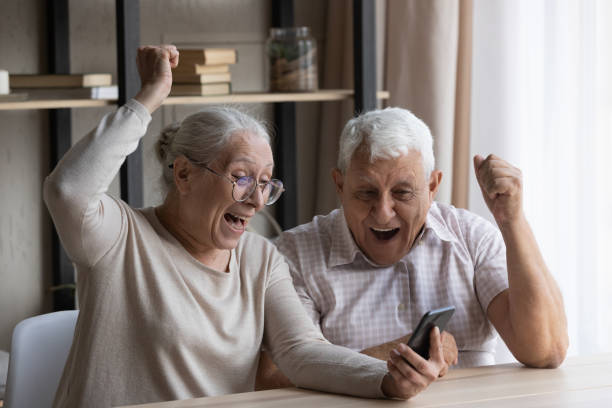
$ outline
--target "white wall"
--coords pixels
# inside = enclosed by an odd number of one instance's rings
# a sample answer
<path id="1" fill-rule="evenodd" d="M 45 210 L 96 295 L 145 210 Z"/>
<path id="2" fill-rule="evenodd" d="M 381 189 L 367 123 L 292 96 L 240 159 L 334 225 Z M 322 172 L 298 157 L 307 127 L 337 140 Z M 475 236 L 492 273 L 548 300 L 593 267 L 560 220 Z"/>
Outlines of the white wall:
<path id="1" fill-rule="evenodd" d="M 47 127 L 47 113 L 38 111 L 0 111 L 0 349 L 8 349 L 11 330 L 17 322 L 23 318 L 50 309 L 50 298 L 45 290 L 49 283 L 50 273 L 44 273 L 50 261 L 50 227 L 46 213 L 41 204 L 41 181 L 48 171 L 49 148 Z M 42 29 L 44 19 L 37 0 L 12 0 L 0 2 L 0 67 L 11 72 L 37 72 L 43 67 L 42 52 Z"/>
<path id="2" fill-rule="evenodd" d="M 0 111 L 0 349 L 8 349 L 13 326 L 21 319 L 51 310 L 51 297 L 47 291 L 51 277 L 50 220 L 42 202 L 41 184 L 49 169 L 48 115 L 46 111 Z M 255 0 L 143 0 L 141 4 L 141 44 L 155 44 L 163 41 L 188 42 L 192 45 L 226 43 L 239 49 L 240 63 L 233 70 L 235 91 L 263 89 L 263 43 L 267 37 L 271 14 L 269 1 Z M 116 83 L 115 0 L 72 1 L 70 2 L 71 72 L 111 72 Z M 36 0 L 3 0 L 0 4 L 0 68 L 17 73 L 32 73 L 45 72 L 45 38 L 44 3 Z M 191 106 L 163 108 L 155 113 L 144 143 L 144 183 L 145 205 L 156 205 L 161 199 L 158 189 L 159 168 L 152 150 L 156 135 L 164 125 L 198 109 Z M 296 0 L 296 24 L 311 25 L 320 45 L 324 46 L 325 1 Z M 298 108 L 298 152 L 312 150 L 312 130 L 318 122 L 320 104 L 300 104 Z M 73 142 L 77 141 L 113 108 L 86 108 L 72 111 Z M 270 120 L 272 110 L 269 105 L 247 105 L 247 110 Z M 300 159 L 298 173 L 312 171 L 310 162 Z M 301 185 L 300 194 L 310 194 L 314 186 Z M 300 208 L 300 220 L 306 221 L 309 208 Z M 110 192 L 118 196 L 118 184 L 115 179 Z"/>

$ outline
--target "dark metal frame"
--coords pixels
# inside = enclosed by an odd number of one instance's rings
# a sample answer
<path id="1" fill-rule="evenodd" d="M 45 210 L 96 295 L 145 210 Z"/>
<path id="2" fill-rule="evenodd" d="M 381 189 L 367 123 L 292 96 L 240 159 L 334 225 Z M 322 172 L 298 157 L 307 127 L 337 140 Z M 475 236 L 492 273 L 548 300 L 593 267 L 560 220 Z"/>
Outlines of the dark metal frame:
<path id="1" fill-rule="evenodd" d="M 275 165 L 278 176 L 283 182 L 286 190 L 281 197 L 276 205 L 276 217 L 282 229 L 292 228 L 297 225 L 298 188 L 297 181 L 297 152 L 296 129 L 296 103 L 292 102 L 274 104 L 274 118 L 276 133 Z M 272 0 L 272 27 L 290 27 L 294 25 L 294 7 L 293 0 Z"/>
<path id="2" fill-rule="evenodd" d="M 119 98 L 118 105 L 122 106 L 137 93 L 140 87 L 140 82 L 136 62 L 137 50 L 140 45 L 140 9 L 138 0 L 116 0 L 117 53 Z M 133 207 L 140 207 L 144 206 L 143 183 L 142 141 L 140 141 L 136 150 L 127 157 L 121 168 L 120 174 L 121 198 Z"/>
<path id="3" fill-rule="evenodd" d="M 49 73 L 64 74 L 70 73 L 69 24 L 68 0 L 47 0 L 47 29 L 48 69 Z M 74 283 L 74 269 L 71 262 L 62 246 L 56 230 L 52 226 L 52 278 L 53 286 L 60 287 L 53 292 L 53 310 L 65 310 L 74 309 L 75 302 L 74 291 L 69 285 Z M 51 109 L 49 113 L 50 155 L 50 165 L 53 169 L 61 158 L 69 149 L 71 145 L 71 109 Z"/>
<path id="4" fill-rule="evenodd" d="M 355 104 L 354 109 L 356 114 L 362 113 L 371 110 L 376 109 L 376 70 L 375 25 L 375 7 L 374 0 L 353 0 L 353 7 L 354 52 L 354 86 L 355 90 L 354 99 Z"/>

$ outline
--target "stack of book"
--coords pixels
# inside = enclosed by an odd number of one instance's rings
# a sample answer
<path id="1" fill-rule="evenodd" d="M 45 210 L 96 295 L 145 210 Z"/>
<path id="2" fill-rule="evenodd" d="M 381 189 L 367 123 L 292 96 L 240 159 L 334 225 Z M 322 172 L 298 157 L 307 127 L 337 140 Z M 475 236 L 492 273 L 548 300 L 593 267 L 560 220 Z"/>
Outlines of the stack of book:
<path id="1" fill-rule="evenodd" d="M 229 94 L 231 91 L 231 74 L 228 66 L 237 62 L 237 54 L 235 49 L 211 48 L 204 49 L 179 49 L 179 64 L 173 71 L 173 83 L 170 96 L 204 96 Z"/>
<path id="2" fill-rule="evenodd" d="M 109 73 L 89 73 L 85 74 L 10 74 L 10 85 L 13 90 L 18 91 L 26 91 L 30 99 L 84 99 L 106 99 L 113 100 L 118 98 L 118 89 L 116 85 L 112 85 L 112 75 Z"/>

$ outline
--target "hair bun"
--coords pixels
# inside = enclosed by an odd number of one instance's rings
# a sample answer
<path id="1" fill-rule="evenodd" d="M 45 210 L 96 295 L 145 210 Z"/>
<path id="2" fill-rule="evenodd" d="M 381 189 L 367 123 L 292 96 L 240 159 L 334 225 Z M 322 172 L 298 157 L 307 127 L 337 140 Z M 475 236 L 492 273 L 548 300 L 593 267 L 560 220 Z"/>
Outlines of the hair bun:
<path id="1" fill-rule="evenodd" d="M 165 162 L 168 156 L 168 153 L 173 142 L 175 136 L 180 127 L 180 123 L 172 123 L 164 128 L 161 132 L 158 140 L 156 144 L 156 150 L 158 157 L 162 164 L 166 164 Z"/>

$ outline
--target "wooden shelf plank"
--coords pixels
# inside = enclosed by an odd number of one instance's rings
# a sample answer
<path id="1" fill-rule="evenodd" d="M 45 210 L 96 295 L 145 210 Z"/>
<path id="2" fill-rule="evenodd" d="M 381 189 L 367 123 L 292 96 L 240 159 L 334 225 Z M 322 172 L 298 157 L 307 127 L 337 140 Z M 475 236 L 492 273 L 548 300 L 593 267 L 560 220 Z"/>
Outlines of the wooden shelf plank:
<path id="1" fill-rule="evenodd" d="M 239 93 L 226 95 L 210 96 L 179 96 L 169 97 L 164 101 L 164 105 L 212 104 L 249 103 L 303 102 L 337 101 L 351 99 L 354 93 L 353 90 L 339 89 L 341 90 L 322 90 L 314 92 L 304 93 Z M 0 102 L 0 110 L 20 110 L 43 109 L 74 108 L 93 107 L 107 106 L 116 104 L 116 100 L 70 99 L 50 99 L 48 100 L 32 100 L 9 102 Z M 389 99 L 389 91 L 377 91 L 377 99 Z"/>
<path id="2" fill-rule="evenodd" d="M 55 100 L 30 100 L 14 102 L 0 102 L 0 110 L 23 110 L 46 109 L 73 108 L 108 106 L 117 104 L 115 100 L 105 100 L 83 99 L 57 99 Z"/>
<path id="3" fill-rule="evenodd" d="M 199 104 L 215 104 L 238 103 L 264 103 L 287 102 L 306 102 L 347 100 L 353 97 L 354 91 L 341 89 L 339 90 L 322 90 L 314 92 L 302 93 L 239 93 L 226 95 L 210 96 L 177 96 L 169 97 L 164 101 L 164 105 Z M 377 94 L 378 99 L 389 99 L 389 91 L 379 91 Z"/>

